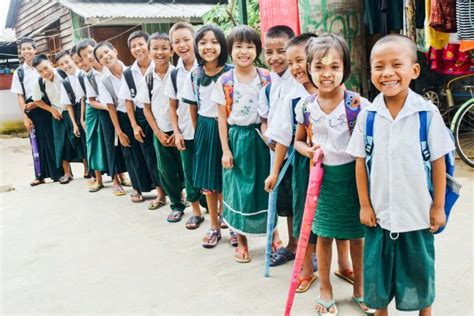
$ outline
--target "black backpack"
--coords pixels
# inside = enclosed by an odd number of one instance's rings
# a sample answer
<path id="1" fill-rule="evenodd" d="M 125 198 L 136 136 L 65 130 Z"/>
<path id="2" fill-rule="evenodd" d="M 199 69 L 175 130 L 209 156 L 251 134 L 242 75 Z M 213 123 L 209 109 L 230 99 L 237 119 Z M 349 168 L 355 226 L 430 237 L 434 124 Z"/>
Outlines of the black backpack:
<path id="1" fill-rule="evenodd" d="M 131 67 L 127 67 L 123 73 L 124 76 L 128 87 L 130 91 L 131 97 L 133 99 L 134 99 L 137 93 L 136 86 L 134 81 L 133 76 L 131 69 Z"/>
<path id="2" fill-rule="evenodd" d="M 23 93 L 23 97 L 26 103 L 26 93 L 24 85 L 24 72 L 22 66 L 19 66 L 16 71 L 18 76 L 19 80 Z"/>
<path id="3" fill-rule="evenodd" d="M 173 88 L 175 92 L 176 95 L 177 93 L 177 75 L 179 70 L 180 69 L 176 68 L 172 70 L 170 74 L 173 87 Z"/>
<path id="4" fill-rule="evenodd" d="M 61 83 L 62 83 L 68 95 L 68 97 L 72 105 L 76 104 L 76 97 L 73 89 L 69 79 L 66 73 L 60 69 L 57 69 L 57 73 L 59 74 L 62 79 Z"/>

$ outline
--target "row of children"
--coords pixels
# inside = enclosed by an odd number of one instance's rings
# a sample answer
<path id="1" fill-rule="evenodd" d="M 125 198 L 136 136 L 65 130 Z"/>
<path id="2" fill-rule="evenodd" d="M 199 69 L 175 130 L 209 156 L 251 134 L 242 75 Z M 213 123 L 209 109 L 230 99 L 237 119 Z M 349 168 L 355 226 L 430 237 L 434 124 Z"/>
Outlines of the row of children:
<path id="1" fill-rule="evenodd" d="M 203 240 L 203 247 L 215 247 L 221 238 L 221 228 L 231 227 L 231 242 L 236 248 L 234 259 L 241 263 L 250 261 L 247 237 L 266 234 L 268 193 L 275 188 L 283 165 L 292 162 L 278 187 L 277 212 L 287 218 L 289 242 L 284 248 L 278 232 L 274 232 L 272 265 L 276 266 L 293 259 L 301 224 L 311 159 L 318 148 L 323 150 L 324 177 L 309 244 L 297 292 L 305 292 L 316 279 L 312 255 L 315 251 L 319 268 L 320 292 L 316 308 L 320 315 L 336 315 L 337 311 L 329 276 L 332 256 L 332 241 L 336 239 L 339 257 L 337 275 L 354 284 L 353 300 L 364 313 L 386 314 L 388 305 L 394 296 L 399 310 L 421 310 L 420 314 L 429 316 L 434 298 L 434 260 L 433 231 L 444 224 L 443 199 L 444 164 L 442 158 L 453 146 L 437 108 L 409 89 L 410 82 L 418 77 L 420 68 L 416 60 L 416 46 L 410 39 L 392 34 L 378 41 L 371 52 L 372 82 L 381 93 L 372 103 L 345 89 L 344 82 L 351 73 L 350 49 L 341 37 L 331 34 L 318 37 L 308 33 L 297 36 L 287 26 L 274 26 L 265 34 L 264 58 L 271 72 L 254 65 L 262 50 L 260 37 L 253 29 L 243 26 L 234 28 L 227 38 L 217 26 L 205 25 L 195 35 L 192 25 L 177 22 L 168 34 L 133 32 L 127 41 L 136 63 L 127 68 L 117 58 L 117 52 L 109 42 L 82 41 L 69 53 L 61 52 L 56 57 L 64 79 L 44 55 L 34 56 L 34 42 L 24 39 L 19 47 L 25 62 L 22 67 L 24 74 L 15 78 L 12 91 L 19 94 L 20 107 L 26 111 L 25 124 L 30 131 L 34 126 L 41 150 L 41 174 L 32 185 L 43 183 L 46 176 L 67 184 L 72 178 L 69 162 L 83 159 L 96 178 L 88 190 L 95 192 L 102 188 L 102 173 L 113 176 L 115 195 L 125 194 L 122 186 L 128 182 L 123 172 L 128 171 L 133 189 L 132 202 L 143 202 L 142 193 L 157 189 L 157 197 L 148 207 L 154 209 L 164 205 L 167 194 L 171 202 L 170 222 L 180 221 L 186 206 L 181 195 L 183 184 L 194 214 L 185 225 L 190 229 L 198 228 L 204 219 L 199 202 L 204 195 L 211 220 L 210 228 Z M 418 135 L 420 111 L 429 111 L 431 120 L 428 135 L 435 192 L 433 201 L 428 191 Z M 174 52 L 180 57 L 176 68 L 168 63 Z M 366 151 L 368 129 L 373 140 L 370 153 Z M 371 158 L 370 169 L 366 169 L 366 156 Z M 368 120 L 371 112 L 376 112 L 376 119 Z M 229 54 L 233 64 L 226 64 Z M 75 151 L 82 147 L 82 156 Z"/>

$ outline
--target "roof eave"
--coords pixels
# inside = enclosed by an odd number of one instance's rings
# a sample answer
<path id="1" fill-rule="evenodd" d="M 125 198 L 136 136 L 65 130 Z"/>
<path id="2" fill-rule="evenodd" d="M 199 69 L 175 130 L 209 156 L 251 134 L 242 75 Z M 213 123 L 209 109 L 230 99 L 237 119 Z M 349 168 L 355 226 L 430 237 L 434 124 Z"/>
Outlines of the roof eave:
<path id="1" fill-rule="evenodd" d="M 16 16 L 21 0 L 11 0 L 10 2 L 6 20 L 5 27 L 6 28 L 12 29 L 15 28 Z"/>

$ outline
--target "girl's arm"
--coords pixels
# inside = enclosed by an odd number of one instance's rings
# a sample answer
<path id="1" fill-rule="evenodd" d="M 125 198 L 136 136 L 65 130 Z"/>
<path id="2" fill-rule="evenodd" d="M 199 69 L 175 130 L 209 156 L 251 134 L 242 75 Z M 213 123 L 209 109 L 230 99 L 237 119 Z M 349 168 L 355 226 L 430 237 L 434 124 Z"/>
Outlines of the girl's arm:
<path id="1" fill-rule="evenodd" d="M 265 181 L 265 189 L 267 192 L 271 192 L 274 188 L 276 184 L 285 156 L 288 150 L 288 148 L 280 143 L 276 143 L 275 148 L 275 157 L 273 166 L 270 174 Z"/>
<path id="2" fill-rule="evenodd" d="M 358 157 L 356 160 L 356 180 L 357 188 L 360 204 L 360 222 L 364 225 L 371 227 L 375 227 L 377 223 L 375 213 L 370 202 L 368 182 L 368 176 L 365 164 L 366 158 L 362 158 Z"/>
<path id="3" fill-rule="evenodd" d="M 76 137 L 80 137 L 80 134 L 79 129 L 76 123 L 75 116 L 74 112 L 73 105 L 69 104 L 67 106 L 67 110 L 73 126 L 73 133 Z"/>
<path id="4" fill-rule="evenodd" d="M 145 137 L 145 135 L 142 129 L 138 124 L 136 120 L 135 113 L 135 109 L 133 101 L 129 100 L 125 100 L 125 103 L 127 111 L 128 116 L 132 126 L 135 139 L 141 143 L 143 143 L 143 137 Z"/>
<path id="5" fill-rule="evenodd" d="M 118 137 L 120 142 L 123 147 L 130 147 L 130 141 L 128 137 L 122 130 L 119 123 L 117 112 L 116 108 L 114 104 L 107 104 L 108 110 L 110 117 L 115 129 L 115 131 Z"/>
<path id="6" fill-rule="evenodd" d="M 197 105 L 191 104 L 190 103 L 189 108 L 190 114 L 192 126 L 194 130 L 196 130 L 198 115 L 198 109 Z"/>
<path id="7" fill-rule="evenodd" d="M 436 232 L 438 229 L 446 224 L 446 218 L 444 210 L 445 199 L 446 177 L 446 169 L 445 160 L 444 156 L 443 156 L 431 162 L 432 168 L 432 178 L 434 193 L 433 203 L 431 207 L 430 214 L 430 228 L 431 232 Z"/>
<path id="8" fill-rule="evenodd" d="M 172 98 L 169 98 L 169 113 L 170 121 L 172 125 L 174 133 L 175 143 L 177 149 L 181 151 L 186 150 L 184 138 L 181 133 L 179 129 L 177 112 L 178 104 L 177 100 Z"/>
<path id="9" fill-rule="evenodd" d="M 228 135 L 227 116 L 226 107 L 223 105 L 218 105 L 218 119 L 219 135 L 223 152 L 222 163 L 223 167 L 227 169 L 233 168 L 233 156 L 228 143 Z"/>

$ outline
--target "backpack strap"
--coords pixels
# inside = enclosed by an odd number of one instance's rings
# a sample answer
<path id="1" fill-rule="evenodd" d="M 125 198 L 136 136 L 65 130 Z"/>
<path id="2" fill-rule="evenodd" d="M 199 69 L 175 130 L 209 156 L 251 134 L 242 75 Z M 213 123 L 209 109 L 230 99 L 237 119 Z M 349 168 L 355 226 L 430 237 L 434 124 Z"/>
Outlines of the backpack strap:
<path id="1" fill-rule="evenodd" d="M 115 106 L 116 108 L 118 104 L 118 99 L 114 89 L 113 86 L 113 84 L 110 78 L 105 76 L 102 78 L 102 82 L 107 90 L 111 96 Z"/>
<path id="2" fill-rule="evenodd" d="M 73 89 L 69 79 L 66 74 L 66 78 L 63 78 L 62 82 L 61 82 L 64 87 L 66 91 L 71 104 L 72 105 L 76 104 L 76 97 Z"/>
<path id="3" fill-rule="evenodd" d="M 86 90 L 84 75 L 81 71 L 78 76 L 78 80 L 81 87 L 83 91 L 84 95 L 85 97 L 87 93 Z"/>
<path id="4" fill-rule="evenodd" d="M 221 77 L 222 84 L 224 91 L 226 103 L 226 108 L 227 116 L 229 116 L 231 112 L 232 108 L 233 100 L 234 88 L 234 84 L 233 79 L 234 73 L 233 69 L 231 69 L 223 74 Z"/>
<path id="5" fill-rule="evenodd" d="M 19 80 L 23 93 L 24 100 L 26 100 L 26 92 L 24 84 L 24 71 L 21 65 L 16 70 Z"/>
<path id="6" fill-rule="evenodd" d="M 90 84 L 94 90 L 97 96 L 99 94 L 98 89 L 98 84 L 94 74 L 93 71 L 90 71 L 86 76 Z"/>
<path id="7" fill-rule="evenodd" d="M 422 157 L 425 169 L 425 172 L 427 180 L 428 188 L 430 192 L 433 192 L 433 188 L 431 178 L 432 171 L 431 167 L 431 163 L 430 159 L 431 157 L 428 144 L 428 130 L 429 126 L 428 121 L 428 115 L 427 111 L 418 111 L 420 124 L 419 135 L 421 150 Z"/>
<path id="8" fill-rule="evenodd" d="M 136 95 L 137 91 L 136 92 L 136 87 L 135 83 L 131 69 L 131 67 L 127 67 L 124 71 L 123 74 L 131 95 L 131 98 L 134 99 Z"/>
<path id="9" fill-rule="evenodd" d="M 145 78 L 148 90 L 150 102 L 151 105 L 152 97 L 153 86 L 154 84 L 154 79 L 153 72 L 149 72 Z"/>
<path id="10" fill-rule="evenodd" d="M 177 78 L 178 70 L 180 69 L 176 68 L 172 70 L 170 74 L 171 77 L 171 81 L 176 95 L 177 93 Z"/>
<path id="11" fill-rule="evenodd" d="M 51 105 L 51 103 L 47 94 L 46 89 L 45 82 L 43 78 L 39 77 L 38 79 L 38 83 L 41 91 L 43 95 L 42 100 L 49 105 Z"/>
<path id="12" fill-rule="evenodd" d="M 295 128 L 297 124 L 296 117 L 296 107 L 299 102 L 300 102 L 301 98 L 302 97 L 298 97 L 296 98 L 291 100 L 292 104 L 292 113 L 293 121 L 293 125 Z"/>
<path id="13" fill-rule="evenodd" d="M 269 107 L 270 107 L 270 96 L 271 86 L 272 86 L 271 82 L 267 84 L 264 89 L 265 89 L 265 95 L 267 99 Z"/>
<path id="14" fill-rule="evenodd" d="M 199 66 L 194 69 L 191 73 L 191 79 L 193 90 L 193 92 L 196 97 L 196 102 L 198 106 L 198 109 L 200 106 L 200 99 L 199 88 L 201 84 L 202 78 L 204 71 L 202 67 L 203 66 Z"/>
<path id="15" fill-rule="evenodd" d="M 346 115 L 348 123 L 348 128 L 351 135 L 352 135 L 356 122 L 358 115 L 359 114 L 361 109 L 360 105 L 361 105 L 360 95 L 354 92 L 345 89 L 344 94 L 344 102 Z"/>
<path id="16" fill-rule="evenodd" d="M 365 163 L 369 181 L 370 183 L 370 176 L 372 160 L 374 144 L 373 138 L 374 134 L 374 124 L 376 112 L 374 111 L 367 111 L 366 123 L 365 140 L 365 146 L 366 158 Z"/>

